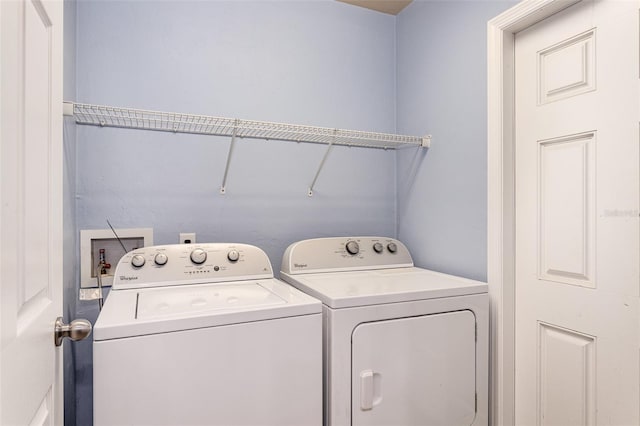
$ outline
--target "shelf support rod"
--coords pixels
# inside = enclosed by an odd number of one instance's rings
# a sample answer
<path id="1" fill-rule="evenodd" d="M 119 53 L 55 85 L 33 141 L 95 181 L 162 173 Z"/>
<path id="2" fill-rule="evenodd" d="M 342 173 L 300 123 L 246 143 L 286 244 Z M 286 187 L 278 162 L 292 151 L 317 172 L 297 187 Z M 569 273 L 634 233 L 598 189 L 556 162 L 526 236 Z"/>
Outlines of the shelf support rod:
<path id="1" fill-rule="evenodd" d="M 238 121 L 236 118 L 235 122 L 227 158 L 222 184 L 220 190 L 221 195 L 226 193 L 226 185 L 230 163 L 235 143 L 236 139 L 238 123 Z"/>
<path id="2" fill-rule="evenodd" d="M 320 163 L 317 171 L 314 177 L 312 182 L 309 187 L 308 192 L 308 196 L 311 197 L 313 196 L 313 189 L 321 171 L 332 148 L 334 144 L 336 137 L 337 129 L 334 129 L 334 134 L 332 139 L 328 146 L 328 147 Z"/>

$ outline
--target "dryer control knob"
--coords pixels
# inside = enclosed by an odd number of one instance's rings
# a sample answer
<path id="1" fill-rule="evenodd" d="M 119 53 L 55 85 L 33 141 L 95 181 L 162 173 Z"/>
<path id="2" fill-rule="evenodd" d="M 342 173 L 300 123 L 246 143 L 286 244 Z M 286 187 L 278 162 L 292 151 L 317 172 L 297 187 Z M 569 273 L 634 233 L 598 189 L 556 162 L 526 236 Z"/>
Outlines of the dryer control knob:
<path id="1" fill-rule="evenodd" d="M 382 252 L 384 248 L 382 244 L 378 242 L 375 242 L 373 246 L 374 251 L 378 253 L 382 253 Z"/>
<path id="2" fill-rule="evenodd" d="M 131 264 L 135 267 L 141 267 L 145 264 L 145 260 L 144 256 L 137 254 L 131 258 Z"/>
<path id="3" fill-rule="evenodd" d="M 229 261 L 234 262 L 238 261 L 239 257 L 239 252 L 236 250 L 232 250 L 228 252 L 227 257 Z"/>
<path id="4" fill-rule="evenodd" d="M 359 246 L 357 242 L 353 241 L 349 241 L 348 243 L 347 241 L 346 248 L 347 252 L 352 255 L 355 255 L 359 253 Z"/>
<path id="5" fill-rule="evenodd" d="M 161 266 L 165 265 L 168 261 L 168 258 L 166 254 L 164 253 L 159 253 L 155 255 L 154 260 L 155 264 Z"/>
<path id="6" fill-rule="evenodd" d="M 387 249 L 392 253 L 396 253 L 397 251 L 397 245 L 394 243 L 392 242 L 387 245 Z"/>
<path id="7" fill-rule="evenodd" d="M 207 258 L 207 254 L 203 249 L 197 248 L 191 252 L 190 257 L 191 261 L 196 264 L 201 264 L 205 262 Z"/>

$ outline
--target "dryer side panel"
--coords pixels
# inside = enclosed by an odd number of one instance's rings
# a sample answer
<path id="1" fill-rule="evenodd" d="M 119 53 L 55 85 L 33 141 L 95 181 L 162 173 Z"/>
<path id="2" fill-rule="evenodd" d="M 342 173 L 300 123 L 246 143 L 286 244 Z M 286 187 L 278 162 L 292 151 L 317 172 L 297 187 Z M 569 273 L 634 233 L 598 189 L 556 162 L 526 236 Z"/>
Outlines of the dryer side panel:
<path id="1" fill-rule="evenodd" d="M 356 326 L 352 338 L 352 426 L 395 425 L 469 425 L 473 423 L 476 413 L 476 317 L 469 309 L 460 311 L 365 323 Z"/>

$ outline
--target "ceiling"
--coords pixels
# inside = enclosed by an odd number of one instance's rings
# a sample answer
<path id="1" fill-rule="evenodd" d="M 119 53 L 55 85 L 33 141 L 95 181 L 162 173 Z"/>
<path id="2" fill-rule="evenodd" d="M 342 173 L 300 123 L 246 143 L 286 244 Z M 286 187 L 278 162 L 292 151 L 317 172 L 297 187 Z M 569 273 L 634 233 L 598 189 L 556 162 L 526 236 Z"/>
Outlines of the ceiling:
<path id="1" fill-rule="evenodd" d="M 387 14 L 396 15 L 412 2 L 412 0 L 336 0 L 338 1 L 374 10 Z"/>

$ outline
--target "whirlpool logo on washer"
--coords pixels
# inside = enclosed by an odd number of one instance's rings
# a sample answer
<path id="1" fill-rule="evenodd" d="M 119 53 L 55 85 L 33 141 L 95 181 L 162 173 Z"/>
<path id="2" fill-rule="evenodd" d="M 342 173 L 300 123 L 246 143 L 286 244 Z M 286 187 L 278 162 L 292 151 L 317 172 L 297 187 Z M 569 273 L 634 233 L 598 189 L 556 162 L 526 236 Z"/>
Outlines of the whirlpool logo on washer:
<path id="1" fill-rule="evenodd" d="M 302 264 L 294 263 L 294 267 L 297 268 L 305 268 L 309 266 L 306 264 Z"/>
<path id="2" fill-rule="evenodd" d="M 118 278 L 123 281 L 129 281 L 136 280 L 140 277 L 136 276 L 124 276 L 122 275 Z"/>

